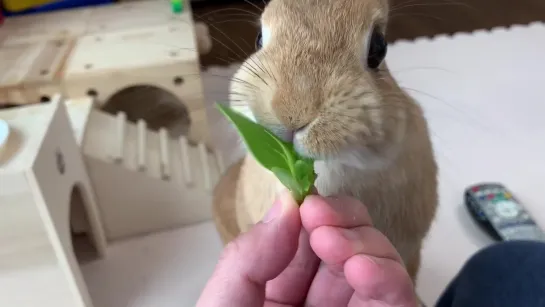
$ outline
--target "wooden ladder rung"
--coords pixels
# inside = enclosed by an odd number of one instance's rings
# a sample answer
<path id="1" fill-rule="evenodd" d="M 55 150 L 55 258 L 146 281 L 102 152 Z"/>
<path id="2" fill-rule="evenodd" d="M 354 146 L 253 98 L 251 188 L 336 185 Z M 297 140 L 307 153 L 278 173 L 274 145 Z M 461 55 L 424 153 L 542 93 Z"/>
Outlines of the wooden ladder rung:
<path id="1" fill-rule="evenodd" d="M 139 119 L 137 123 L 137 166 L 139 171 L 145 171 L 147 168 L 147 123 L 143 119 Z"/>
<path id="2" fill-rule="evenodd" d="M 205 189 L 209 191 L 212 187 L 211 182 L 211 178 L 209 162 L 208 157 L 208 152 L 204 143 L 199 143 L 198 146 L 201 163 Z"/>
<path id="3" fill-rule="evenodd" d="M 163 179 L 167 180 L 171 178 L 171 173 L 169 143 L 169 139 L 168 132 L 164 127 L 159 130 L 159 135 L 160 157 L 160 168 L 162 180 Z"/>
<path id="4" fill-rule="evenodd" d="M 115 154 L 114 155 L 114 161 L 118 163 L 122 162 L 124 158 L 125 141 L 126 131 L 126 113 L 121 111 L 117 113 L 116 118 L 116 138 L 117 150 Z"/>
<path id="5" fill-rule="evenodd" d="M 183 169 L 184 177 L 186 185 L 190 186 L 193 182 L 193 181 L 190 163 L 189 148 L 190 144 L 189 146 L 188 140 L 185 136 L 181 136 L 179 139 L 181 154 L 182 167 Z"/>

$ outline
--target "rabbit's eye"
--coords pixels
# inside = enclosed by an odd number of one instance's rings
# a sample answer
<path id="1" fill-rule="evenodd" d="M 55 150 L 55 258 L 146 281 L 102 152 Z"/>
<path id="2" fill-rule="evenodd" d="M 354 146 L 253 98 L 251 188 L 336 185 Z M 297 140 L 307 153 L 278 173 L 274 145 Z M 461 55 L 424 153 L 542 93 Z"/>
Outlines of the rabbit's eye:
<path id="1" fill-rule="evenodd" d="M 262 33 L 260 30 L 257 35 L 255 44 L 256 50 L 258 50 L 262 48 L 263 46 L 263 38 Z"/>
<path id="2" fill-rule="evenodd" d="M 387 51 L 387 43 L 383 34 L 377 29 L 375 29 L 372 34 L 369 41 L 369 46 L 367 58 L 367 66 L 372 69 L 377 69 L 384 59 L 386 55 Z"/>

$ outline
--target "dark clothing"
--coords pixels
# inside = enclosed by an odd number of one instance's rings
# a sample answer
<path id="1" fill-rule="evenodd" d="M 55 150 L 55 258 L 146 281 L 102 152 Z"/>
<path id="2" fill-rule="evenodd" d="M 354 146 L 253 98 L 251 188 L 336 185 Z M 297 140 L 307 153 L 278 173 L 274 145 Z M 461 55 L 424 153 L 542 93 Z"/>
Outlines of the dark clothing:
<path id="1" fill-rule="evenodd" d="M 496 244 L 486 248 L 471 257 L 458 274 L 445 290 L 435 307 L 545 307 L 545 243 L 541 242 L 517 241 L 509 241 Z"/>

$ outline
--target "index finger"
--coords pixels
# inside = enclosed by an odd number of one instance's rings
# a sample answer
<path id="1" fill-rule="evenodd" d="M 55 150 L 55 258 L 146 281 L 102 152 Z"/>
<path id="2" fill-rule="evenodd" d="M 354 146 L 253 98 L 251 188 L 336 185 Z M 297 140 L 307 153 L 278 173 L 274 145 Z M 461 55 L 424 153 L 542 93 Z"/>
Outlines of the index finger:
<path id="1" fill-rule="evenodd" d="M 266 290 L 266 298 L 271 301 L 288 306 L 300 306 L 304 301 L 320 263 L 320 260 L 311 248 L 309 238 L 309 234 L 303 230 L 300 235 L 297 253 L 286 269 L 277 277 L 267 283 Z"/>

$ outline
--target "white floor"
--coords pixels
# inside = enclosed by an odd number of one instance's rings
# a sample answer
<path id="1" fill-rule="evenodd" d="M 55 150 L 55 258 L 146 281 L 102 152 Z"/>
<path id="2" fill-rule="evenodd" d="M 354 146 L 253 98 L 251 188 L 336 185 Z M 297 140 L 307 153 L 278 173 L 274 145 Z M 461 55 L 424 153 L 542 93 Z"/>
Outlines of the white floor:
<path id="1" fill-rule="evenodd" d="M 83 271 L 96 307 L 186 307 L 194 306 L 207 279 L 213 271 L 213 267 L 221 250 L 221 244 L 212 223 L 206 223 L 191 227 L 153 235 L 120 243 L 109 250 L 108 258 L 99 262 L 85 265 Z"/>
<path id="2" fill-rule="evenodd" d="M 433 138 L 441 171 L 440 183 L 441 207 L 425 248 L 419 286 L 419 292 L 427 304 L 433 304 L 444 287 L 468 257 L 480 248 L 490 244 L 491 240 L 476 227 L 461 204 L 463 190 L 467 185 L 482 181 L 497 181 L 506 184 L 524 203 L 536 220 L 545 228 L 545 212 L 543 192 L 545 179 L 545 102 L 545 26 L 537 24 L 528 27 L 516 27 L 508 31 L 500 29 L 492 33 L 484 32 L 458 35 L 414 42 L 398 42 L 390 47 L 388 57 L 390 67 L 399 81 L 425 108 L 433 133 Z M 212 270 L 220 250 L 220 243 L 212 224 L 208 223 L 125 242 L 112 247 L 108 260 L 83 266 L 84 272 L 97 307 L 180 307 L 193 306 L 201 289 Z M 205 74 L 205 85 L 211 99 L 217 100 L 226 99 L 227 79 L 211 76 L 220 74 L 229 75 L 229 70 L 215 69 Z M 228 148 L 232 144 L 233 136 L 216 135 L 220 148 Z M 212 115 L 215 131 L 223 131 L 219 116 Z"/>

